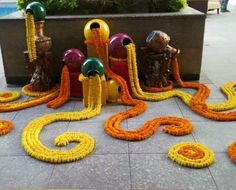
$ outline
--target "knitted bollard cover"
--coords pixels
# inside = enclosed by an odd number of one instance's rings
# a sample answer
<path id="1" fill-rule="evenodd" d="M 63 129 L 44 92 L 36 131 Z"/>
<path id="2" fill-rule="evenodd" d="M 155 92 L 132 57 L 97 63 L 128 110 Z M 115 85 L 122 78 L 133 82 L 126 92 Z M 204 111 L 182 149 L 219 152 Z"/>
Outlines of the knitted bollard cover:
<path id="1" fill-rule="evenodd" d="M 201 144 L 193 142 L 183 142 L 176 144 L 169 149 L 168 156 L 169 158 L 174 161 L 180 165 L 187 167 L 194 168 L 202 168 L 206 167 L 210 165 L 215 161 L 215 157 L 214 152 L 207 147 Z"/>

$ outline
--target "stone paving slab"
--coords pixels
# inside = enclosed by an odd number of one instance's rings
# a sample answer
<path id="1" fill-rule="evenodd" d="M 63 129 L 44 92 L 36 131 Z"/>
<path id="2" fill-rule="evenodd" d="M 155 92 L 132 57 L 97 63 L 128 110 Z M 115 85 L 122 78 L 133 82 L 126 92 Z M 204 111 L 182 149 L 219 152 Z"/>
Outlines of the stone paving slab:
<path id="1" fill-rule="evenodd" d="M 67 131 L 69 123 L 70 122 L 55 122 L 45 127 L 40 134 L 40 139 L 43 144 L 50 149 L 62 149 L 54 145 L 54 142 L 55 138 Z"/>
<path id="2" fill-rule="evenodd" d="M 170 116 L 182 117 L 181 111 L 176 103 L 174 98 L 169 98 L 171 99 L 164 100 L 157 102 L 146 102 L 148 106 L 148 109 L 142 114 L 136 117 L 128 119 L 128 123 L 131 122 L 138 122 L 142 121 L 142 122 L 154 119 L 157 117 Z"/>
<path id="3" fill-rule="evenodd" d="M 11 157 L 5 156 L 0 156 L 0 188 L 3 189 L 9 189 L 18 188 L 16 189 L 23 188 L 21 189 L 29 188 L 27 189 L 34 188 L 45 188 L 48 186 L 48 182 L 53 170 L 53 165 L 38 161 L 30 157 L 26 156 L 9 156 Z"/>
<path id="4" fill-rule="evenodd" d="M 202 169 L 191 169 L 180 166 L 167 158 L 165 154 L 131 154 L 130 157 L 131 165 L 132 187 L 135 189 L 172 189 L 178 190 L 189 189 L 200 190 L 204 189 L 215 190 L 217 189 L 215 184 L 209 171 L 208 168 Z"/>
<path id="5" fill-rule="evenodd" d="M 227 157 L 226 153 L 220 153 L 216 154 L 216 162 L 210 167 L 210 171 L 217 185 L 219 190 L 235 190 L 236 188 L 236 168 L 234 163 Z"/>
<path id="6" fill-rule="evenodd" d="M 17 122 L 13 122 L 14 124 L 14 128 L 9 134 L 2 136 L 1 135 L 0 142 L 0 156 L 25 156 L 26 154 L 21 145 L 21 135 L 23 131 L 23 129 L 26 125 L 28 123 L 23 121 L 19 121 Z M 1 179 L 0 181 L 1 183 Z M 1 188 L 1 184 L 0 186 Z"/>
<path id="7" fill-rule="evenodd" d="M 154 154 L 167 153 L 170 147 L 175 144 L 180 142 L 187 141 L 194 141 L 194 139 L 192 135 L 181 136 L 177 137 L 178 136 L 173 136 L 169 135 L 162 131 L 162 130 L 164 127 L 162 126 L 153 136 L 145 140 L 141 141 L 134 141 L 129 142 L 129 153 L 136 153 L 141 154 L 139 153 L 146 154 Z M 132 130 L 136 129 L 144 124 L 140 122 L 130 122 L 128 126 L 129 129 Z"/>
<path id="8" fill-rule="evenodd" d="M 131 185 L 130 177 L 129 158 L 128 154 L 117 154 L 111 155 L 92 155 L 78 162 L 66 164 L 67 165 L 55 165 L 52 176 L 49 182 L 49 188 L 80 189 L 87 189 L 120 190 L 130 189 Z"/>
<path id="9" fill-rule="evenodd" d="M 216 122 L 213 121 L 209 122 L 193 122 L 194 127 L 195 125 L 195 130 L 193 131 L 193 135 L 196 141 L 207 146 L 213 150 L 213 151 L 223 153 L 221 152 L 226 152 L 228 145 L 232 143 L 232 142 L 236 140 L 236 123 L 235 121 L 231 122 Z"/>
<path id="10" fill-rule="evenodd" d="M 127 154 L 128 152 L 128 143 L 129 142 L 116 139 L 113 138 L 106 134 L 103 129 L 103 122 L 96 122 L 92 123 L 88 122 L 71 122 L 68 128 L 68 131 L 79 132 L 85 133 L 88 134 L 94 138 L 96 142 L 95 150 L 94 150 L 93 154 Z M 127 123 L 125 123 L 122 125 L 124 129 L 127 129 Z M 73 146 L 69 146 L 67 147 L 71 147 Z"/>

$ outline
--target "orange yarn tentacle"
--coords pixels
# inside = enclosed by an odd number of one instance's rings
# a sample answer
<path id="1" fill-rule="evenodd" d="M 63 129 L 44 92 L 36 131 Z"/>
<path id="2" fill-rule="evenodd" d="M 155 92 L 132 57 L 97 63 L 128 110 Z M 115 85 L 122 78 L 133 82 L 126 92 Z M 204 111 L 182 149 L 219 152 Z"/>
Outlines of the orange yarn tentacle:
<path id="1" fill-rule="evenodd" d="M 233 142 L 232 144 L 228 146 L 227 151 L 227 153 L 229 157 L 232 161 L 236 163 L 236 142 Z"/>
<path id="2" fill-rule="evenodd" d="M 10 132 L 13 128 L 13 123 L 10 121 L 4 120 L 0 120 L 0 136 L 4 135 Z"/>
<path id="3" fill-rule="evenodd" d="M 197 93 L 195 95 L 191 100 L 190 105 L 191 109 L 197 113 L 207 118 L 215 120 L 224 121 L 232 121 L 236 120 L 236 112 L 221 113 L 213 111 L 209 109 L 206 103 L 206 100 L 210 93 L 210 91 L 207 86 L 206 86 L 203 84 L 195 82 L 183 82 L 181 79 L 179 72 L 178 62 L 177 58 L 173 58 L 172 61 L 171 66 L 172 64 L 172 71 L 175 78 L 177 82 L 181 87 L 186 88 L 194 88 L 198 89 Z"/>
<path id="4" fill-rule="evenodd" d="M 60 93 L 59 93 L 58 97 L 48 103 L 47 106 L 48 107 L 55 109 L 61 106 L 69 100 L 70 96 L 70 81 L 69 70 L 67 66 L 65 65 L 62 70 L 61 77 Z"/>
<path id="5" fill-rule="evenodd" d="M 133 99 L 129 93 L 127 85 L 125 80 L 120 76 L 116 74 L 110 69 L 108 61 L 106 55 L 106 53 L 102 47 L 103 43 L 100 37 L 99 29 L 94 29 L 92 30 L 94 37 L 94 43 L 99 59 L 104 63 L 105 67 L 106 73 L 111 79 L 115 81 L 120 85 L 121 89 L 121 99 L 124 104 L 128 105 L 133 107 L 123 112 L 116 114 L 112 116 L 105 122 L 104 127 L 105 132 L 111 136 L 118 139 L 127 140 L 143 140 L 149 137 L 155 133 L 161 125 L 169 125 L 163 130 L 167 133 L 173 135 L 186 135 L 191 133 L 193 128 L 191 123 L 186 120 L 181 118 L 169 117 L 157 118 L 147 122 L 141 127 L 135 130 L 126 130 L 120 127 L 122 121 L 129 118 L 134 117 L 143 113 L 147 109 L 147 105 L 143 100 Z"/>

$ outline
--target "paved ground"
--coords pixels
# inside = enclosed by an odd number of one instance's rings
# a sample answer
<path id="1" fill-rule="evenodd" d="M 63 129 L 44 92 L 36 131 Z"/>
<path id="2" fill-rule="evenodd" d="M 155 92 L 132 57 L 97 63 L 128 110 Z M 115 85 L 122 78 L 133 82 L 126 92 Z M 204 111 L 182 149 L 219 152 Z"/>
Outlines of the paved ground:
<path id="1" fill-rule="evenodd" d="M 122 125 L 125 128 L 133 129 L 142 124 L 149 119 L 160 116 L 169 115 L 188 118 L 195 125 L 195 130 L 193 134 L 185 137 L 174 137 L 164 134 L 161 130 L 146 141 L 138 142 L 128 142 L 116 140 L 106 135 L 103 131 L 103 122 L 110 115 L 125 109 L 125 106 L 108 106 L 104 107 L 101 115 L 85 122 L 62 122 L 48 126 L 41 134 L 42 142 L 46 144 L 49 148 L 53 148 L 53 139 L 60 134 L 66 131 L 75 131 L 86 132 L 95 138 L 97 143 L 95 151 L 89 156 L 83 160 L 74 163 L 57 165 L 49 164 L 38 161 L 26 155 L 24 151 L 21 147 L 20 137 L 23 129 L 29 121 L 36 117 L 53 111 L 41 106 L 21 111 L 9 113 L 0 113 L 0 119 L 12 119 L 15 125 L 15 129 L 9 134 L 0 138 L 0 188 L 66 188 L 89 189 L 200 189 L 219 189 L 223 190 L 236 189 L 236 167 L 228 158 L 225 153 L 227 145 L 236 139 L 236 122 L 216 122 L 205 119 L 195 114 L 185 105 L 178 99 L 173 98 L 168 100 L 156 103 L 148 103 L 150 108 L 146 113 L 136 119 L 132 119 Z M 236 16 L 235 8 L 232 7 L 233 12 L 218 15 L 214 12 L 210 13 L 207 19 L 206 26 L 202 73 L 201 81 L 208 85 L 212 91 L 209 102 L 220 102 L 224 100 L 224 96 L 219 92 L 219 88 L 223 83 L 236 79 L 236 61 L 235 56 L 236 40 L 235 36 L 236 30 L 236 24 L 235 20 Z M 216 155 L 216 163 L 208 168 L 198 170 L 185 168 L 178 165 L 167 159 L 166 154 L 169 148 L 176 143 L 182 141 L 196 141 L 206 145 L 215 151 Z M 81 103 L 76 101 L 71 101 L 59 110 L 79 110 L 83 107 Z M 2 69 L 0 69 L 1 80 L 0 87 L 2 91 L 6 89 Z"/>

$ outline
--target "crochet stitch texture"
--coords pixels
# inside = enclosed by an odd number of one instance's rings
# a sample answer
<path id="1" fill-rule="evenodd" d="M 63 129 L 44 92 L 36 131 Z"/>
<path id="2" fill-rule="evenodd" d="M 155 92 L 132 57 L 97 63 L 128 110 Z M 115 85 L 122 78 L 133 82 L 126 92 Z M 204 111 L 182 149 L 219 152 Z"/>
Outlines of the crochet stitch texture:
<path id="1" fill-rule="evenodd" d="M 31 156 L 37 159 L 42 161 L 54 163 L 58 163 L 71 162 L 79 160 L 85 157 L 93 151 L 95 144 L 94 139 L 88 135 L 81 133 L 74 132 L 70 132 L 64 133 L 56 138 L 54 142 L 56 146 L 65 146 L 72 142 L 78 142 L 79 144 L 69 150 L 54 150 L 49 149 L 40 142 L 39 136 L 44 127 L 54 122 L 63 121 L 78 121 L 86 119 L 93 117 L 97 115 L 101 112 L 101 78 L 97 75 L 89 78 L 89 96 L 88 107 L 83 110 L 79 112 L 64 112 L 48 114 L 41 117 L 35 119 L 28 124 L 24 130 L 22 136 L 22 145 L 26 152 Z"/>
<path id="2" fill-rule="evenodd" d="M 201 144 L 194 142 L 182 142 L 177 144 L 176 144 L 170 148 L 169 152 L 168 153 L 168 157 L 172 160 L 180 165 L 187 167 L 194 168 L 202 168 L 206 167 L 210 165 L 215 162 L 215 157 L 214 152 L 207 147 Z"/>

